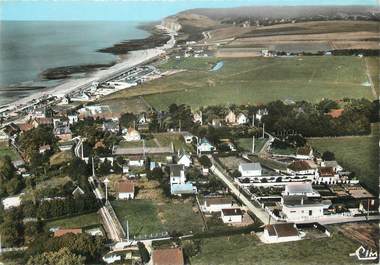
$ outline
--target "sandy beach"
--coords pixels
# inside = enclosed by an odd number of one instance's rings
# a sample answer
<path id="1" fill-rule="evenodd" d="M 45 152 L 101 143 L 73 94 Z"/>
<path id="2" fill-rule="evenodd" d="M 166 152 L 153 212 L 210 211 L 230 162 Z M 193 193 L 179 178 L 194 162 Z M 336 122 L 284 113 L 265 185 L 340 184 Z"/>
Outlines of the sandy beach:
<path id="1" fill-rule="evenodd" d="M 75 91 L 89 87 L 94 82 L 101 82 L 106 79 L 110 78 L 138 65 L 149 61 L 164 53 L 166 49 L 172 48 L 175 43 L 175 37 L 174 39 L 175 32 L 168 32 L 172 38 L 164 45 L 156 48 L 143 50 L 131 51 L 127 55 L 122 57 L 120 62 L 107 69 L 99 70 L 89 74 L 87 77 L 74 79 L 73 77 L 63 83 L 53 87 L 45 89 L 46 90 L 34 93 L 28 96 L 7 104 L 9 109 L 13 109 L 25 106 L 32 101 L 48 95 L 52 95 L 62 97 Z"/>

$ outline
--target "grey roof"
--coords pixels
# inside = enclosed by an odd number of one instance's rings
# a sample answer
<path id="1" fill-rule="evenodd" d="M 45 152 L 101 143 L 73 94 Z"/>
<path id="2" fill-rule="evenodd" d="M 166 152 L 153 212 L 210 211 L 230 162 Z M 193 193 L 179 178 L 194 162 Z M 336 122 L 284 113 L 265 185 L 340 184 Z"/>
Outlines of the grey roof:
<path id="1" fill-rule="evenodd" d="M 262 168 L 260 164 L 261 163 L 242 163 L 244 164 L 240 164 L 242 170 L 245 171 L 260 170 L 262 170 Z"/>
<path id="2" fill-rule="evenodd" d="M 312 186 L 310 182 L 295 182 L 291 183 L 288 183 L 286 187 L 288 193 L 312 193 L 313 191 Z"/>

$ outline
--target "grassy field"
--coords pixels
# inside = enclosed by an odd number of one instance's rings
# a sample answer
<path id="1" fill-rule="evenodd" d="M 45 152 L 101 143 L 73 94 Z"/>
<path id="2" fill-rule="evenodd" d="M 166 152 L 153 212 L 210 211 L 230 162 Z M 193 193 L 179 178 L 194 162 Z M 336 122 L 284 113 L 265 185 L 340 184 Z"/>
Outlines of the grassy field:
<path id="1" fill-rule="evenodd" d="M 348 256 L 360 246 L 358 244 L 340 234 L 334 232 L 332 238 L 327 238 L 277 244 L 261 244 L 258 239 L 250 235 L 238 235 L 205 239 L 202 242 L 201 253 L 191 259 L 191 265 L 233 265 L 241 264 L 264 265 L 328 265 L 355 264 L 355 258 Z"/>
<path id="2" fill-rule="evenodd" d="M 252 151 L 252 138 L 241 138 L 237 140 L 237 146 L 243 150 L 243 151 L 250 152 Z M 261 149 L 267 140 L 268 139 L 255 139 L 255 153 L 258 153 Z"/>
<path id="3" fill-rule="evenodd" d="M 355 172 L 357 177 L 373 191 L 378 191 L 379 174 L 378 165 L 379 161 L 378 146 L 378 137 L 374 136 L 358 136 L 356 137 L 346 137 L 328 138 L 308 139 L 308 141 L 314 148 L 320 152 L 323 152 L 328 150 L 334 152 L 336 159 L 342 166 L 348 170 Z"/>
<path id="4" fill-rule="evenodd" d="M 183 137 L 179 134 L 169 133 L 155 133 L 157 134 L 153 134 L 153 135 L 157 140 L 160 144 L 160 145 L 164 147 L 167 146 L 171 146 L 171 143 L 173 143 L 175 150 L 185 150 L 189 152 L 193 151 L 193 149 L 191 145 L 187 145 L 184 141 Z"/>
<path id="5" fill-rule="evenodd" d="M 374 84 L 377 95 L 380 95 L 380 75 L 379 77 L 380 69 L 380 58 L 378 57 L 368 57 L 365 59 L 368 65 L 369 73 Z"/>
<path id="6" fill-rule="evenodd" d="M 73 158 L 73 154 L 72 153 L 69 149 L 68 151 L 64 151 L 57 153 L 50 157 L 50 164 L 53 165 L 59 165 L 68 162 Z"/>
<path id="7" fill-rule="evenodd" d="M 45 227 L 48 231 L 48 229 L 53 227 L 68 228 L 77 228 L 89 226 L 94 225 L 99 225 L 101 224 L 99 215 L 95 212 L 91 213 L 77 216 L 73 217 L 64 218 L 52 221 L 46 223 Z"/>
<path id="8" fill-rule="evenodd" d="M 185 202 L 187 203 L 180 202 L 176 203 L 172 202 L 158 203 L 147 200 L 134 200 L 130 201 L 113 201 L 112 204 L 124 228 L 128 219 L 131 234 L 134 235 L 138 234 L 141 235 L 156 233 L 176 231 L 187 233 L 190 231 L 200 231 L 202 228 L 202 220 L 200 215 L 193 213 L 191 203 Z"/>
<path id="9" fill-rule="evenodd" d="M 12 160 L 16 160 L 20 159 L 20 157 L 17 152 L 13 150 L 13 149 L 9 147 L 7 143 L 4 143 L 0 142 L 0 157 L 9 156 Z"/>
<path id="10" fill-rule="evenodd" d="M 361 85 L 367 81 L 365 65 L 362 58 L 347 56 L 312 56 L 308 57 L 268 58 L 234 59 L 224 59 L 224 67 L 218 71 L 210 72 L 209 69 L 215 61 L 215 58 L 187 58 L 180 62 L 169 61 L 163 68 L 187 68 L 190 70 L 147 83 L 140 87 L 140 92 L 144 94 L 151 94 L 144 97 L 151 105 L 159 109 L 164 109 L 172 103 L 185 103 L 196 109 L 201 106 L 221 104 L 258 104 L 280 99 L 307 100 L 313 102 L 319 101 L 323 98 L 340 99 L 345 97 L 360 98 L 372 98 L 371 87 Z M 122 98 L 129 94 L 120 94 Z"/>
<path id="11" fill-rule="evenodd" d="M 134 142 L 121 141 L 118 146 L 122 148 L 128 148 L 143 147 L 143 142 L 142 140 L 140 141 L 132 141 Z M 146 139 L 145 142 L 145 147 L 157 147 L 157 145 L 154 139 Z"/>

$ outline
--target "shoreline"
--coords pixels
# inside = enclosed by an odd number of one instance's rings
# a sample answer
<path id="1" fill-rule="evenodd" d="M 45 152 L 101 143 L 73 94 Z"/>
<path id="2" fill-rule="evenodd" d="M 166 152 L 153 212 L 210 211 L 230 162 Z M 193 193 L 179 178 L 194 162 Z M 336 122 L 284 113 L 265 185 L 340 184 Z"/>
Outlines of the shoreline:
<path id="1" fill-rule="evenodd" d="M 100 69 L 90 72 L 86 77 L 79 78 L 67 77 L 61 84 L 47 88 L 42 91 L 36 92 L 19 99 L 6 103 L 0 105 L 0 108 L 6 108 L 13 111 L 22 108 L 35 104 L 37 100 L 50 95 L 53 95 L 61 98 L 73 92 L 87 88 L 94 82 L 102 82 L 102 81 L 136 66 L 147 62 L 159 56 L 167 50 L 173 47 L 175 43 L 175 38 L 176 32 L 170 30 L 159 25 L 159 29 L 165 32 L 170 36 L 169 40 L 164 45 L 152 48 L 135 50 L 130 51 L 126 54 L 115 55 L 118 57 L 115 64 L 105 69 Z"/>

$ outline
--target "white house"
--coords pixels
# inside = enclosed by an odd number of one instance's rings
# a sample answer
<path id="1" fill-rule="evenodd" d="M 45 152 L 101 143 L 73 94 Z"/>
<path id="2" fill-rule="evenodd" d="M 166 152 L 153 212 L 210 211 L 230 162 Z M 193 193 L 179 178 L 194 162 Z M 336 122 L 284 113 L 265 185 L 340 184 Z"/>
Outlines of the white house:
<path id="1" fill-rule="evenodd" d="M 321 167 L 331 167 L 333 168 L 335 172 L 339 172 L 343 170 L 343 167 L 339 165 L 337 161 L 322 161 L 321 163 Z"/>
<path id="2" fill-rule="evenodd" d="M 290 182 L 285 186 L 285 190 L 282 194 L 285 196 L 297 196 L 316 197 L 320 197 L 320 195 L 317 191 L 312 188 L 312 186 L 311 182 Z"/>
<path id="3" fill-rule="evenodd" d="M 277 243 L 302 240 L 299 232 L 295 224 L 293 223 L 280 223 L 278 224 L 266 225 L 263 234 L 260 239 L 265 243 Z"/>
<path id="4" fill-rule="evenodd" d="M 259 109 L 255 115 L 255 118 L 260 121 L 261 121 L 262 117 L 266 115 L 268 115 L 268 110 L 266 109 Z"/>
<path id="5" fill-rule="evenodd" d="M 19 207 L 21 204 L 21 196 L 23 194 L 19 194 L 21 195 L 11 196 L 6 198 L 5 197 L 2 201 L 3 206 L 5 210 L 15 207 Z"/>
<path id="6" fill-rule="evenodd" d="M 305 196 L 283 196 L 281 200 L 282 206 L 282 214 L 286 221 L 290 222 L 295 221 L 299 221 L 317 219 L 324 216 L 324 210 L 329 208 L 331 201 L 327 200 L 326 201 L 311 199 Z"/>
<path id="7" fill-rule="evenodd" d="M 181 155 L 179 155 L 179 159 L 177 163 L 180 165 L 184 165 L 186 167 L 190 167 L 191 163 L 192 165 L 192 160 L 190 155 L 185 153 Z"/>
<path id="8" fill-rule="evenodd" d="M 223 223 L 242 223 L 243 213 L 240 208 L 228 208 L 226 209 L 222 209 L 221 214 L 221 216 Z"/>
<path id="9" fill-rule="evenodd" d="M 317 178 L 318 182 L 323 183 L 333 183 L 339 181 L 340 178 L 338 173 L 335 171 L 333 167 L 321 167 L 318 169 L 317 176 L 318 174 Z"/>
<path id="10" fill-rule="evenodd" d="M 202 113 L 203 112 L 195 112 L 193 115 L 193 122 L 195 123 L 199 123 L 201 125 L 203 124 Z"/>
<path id="11" fill-rule="evenodd" d="M 229 112 L 225 117 L 225 122 L 228 124 L 235 124 L 236 122 L 236 116 L 233 111 L 229 111 Z"/>
<path id="12" fill-rule="evenodd" d="M 246 115 L 242 113 L 239 113 L 236 119 L 237 124 L 243 125 L 241 124 L 246 124 L 248 123 L 248 119 Z"/>
<path id="13" fill-rule="evenodd" d="M 204 203 L 201 206 L 201 210 L 204 212 L 210 213 L 217 212 L 221 212 L 223 208 L 224 209 L 234 208 L 236 206 L 232 197 L 228 196 L 229 197 L 207 197 L 204 199 Z"/>
<path id="14" fill-rule="evenodd" d="M 118 199 L 123 199 L 121 200 L 130 199 L 134 199 L 135 189 L 134 184 L 132 181 L 122 180 L 124 181 L 120 181 L 117 183 Z"/>
<path id="15" fill-rule="evenodd" d="M 128 128 L 127 130 L 123 130 L 123 138 L 128 142 L 136 141 L 140 141 L 141 140 L 141 136 L 139 132 L 133 128 Z"/>
<path id="16" fill-rule="evenodd" d="M 212 145 L 210 143 L 206 138 L 203 138 L 200 142 L 197 147 L 197 152 L 199 153 L 206 152 L 210 152 L 214 151 L 215 147 Z"/>
<path id="17" fill-rule="evenodd" d="M 171 194 L 180 196 L 183 194 L 193 194 L 197 193 L 197 188 L 191 183 L 190 182 L 186 182 L 185 170 L 185 166 L 183 165 L 171 165 L 170 168 L 170 182 Z"/>
<path id="18" fill-rule="evenodd" d="M 261 163 L 241 163 L 238 168 L 239 172 L 241 173 L 241 177 L 252 177 L 261 176 L 262 174 L 262 168 L 260 164 Z"/>
<path id="19" fill-rule="evenodd" d="M 79 120 L 79 118 L 77 114 L 72 114 L 67 116 L 69 121 L 70 126 L 71 125 L 76 124 Z"/>
<path id="20" fill-rule="evenodd" d="M 287 168 L 287 173 L 295 176 L 302 177 L 313 180 L 317 177 L 317 170 L 318 168 L 316 164 L 311 160 L 299 160 L 292 162 Z"/>

